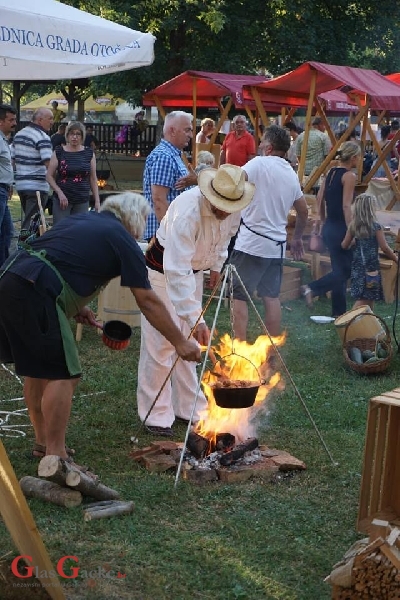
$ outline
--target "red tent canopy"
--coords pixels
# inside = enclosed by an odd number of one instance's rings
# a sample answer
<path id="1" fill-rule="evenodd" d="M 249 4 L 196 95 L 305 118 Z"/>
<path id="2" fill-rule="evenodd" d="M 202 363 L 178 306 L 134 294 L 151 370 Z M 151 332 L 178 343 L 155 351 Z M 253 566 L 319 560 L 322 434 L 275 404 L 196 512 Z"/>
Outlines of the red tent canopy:
<path id="1" fill-rule="evenodd" d="M 305 100 L 309 98 L 313 72 L 316 72 L 316 92 L 318 96 L 322 93 L 337 89 L 345 93 L 351 93 L 360 96 L 363 104 L 363 97 L 367 94 L 371 99 L 370 108 L 377 110 L 400 110 L 400 86 L 374 70 L 370 70 L 344 66 L 339 66 L 315 62 L 307 62 L 290 72 L 274 79 L 255 85 L 262 101 L 278 103 L 286 106 L 297 105 L 300 98 Z M 243 89 L 243 96 L 244 102 L 252 97 L 249 85 Z M 354 103 L 348 98 L 350 104 Z"/>
<path id="2" fill-rule="evenodd" d="M 186 71 L 146 93 L 143 97 L 143 106 L 155 106 L 154 96 L 158 97 L 164 107 L 193 107 L 193 82 L 196 81 L 196 103 L 197 107 L 216 107 L 223 96 L 230 96 L 236 108 L 243 108 L 244 104 L 242 90 L 244 85 L 254 85 L 262 83 L 268 80 L 265 76 L 241 75 L 196 71 Z M 252 98 L 249 98 L 247 104 L 254 102 Z"/>
<path id="3" fill-rule="evenodd" d="M 387 75 L 386 78 L 393 82 L 397 84 L 400 84 L 400 73 L 392 73 L 394 74 Z"/>
<path id="4" fill-rule="evenodd" d="M 320 101 L 323 101 L 324 107 L 326 113 L 348 113 L 351 111 L 358 111 L 358 106 L 353 103 L 350 103 L 349 97 L 344 93 L 339 90 L 335 89 L 330 91 L 321 93 L 318 97 Z"/>

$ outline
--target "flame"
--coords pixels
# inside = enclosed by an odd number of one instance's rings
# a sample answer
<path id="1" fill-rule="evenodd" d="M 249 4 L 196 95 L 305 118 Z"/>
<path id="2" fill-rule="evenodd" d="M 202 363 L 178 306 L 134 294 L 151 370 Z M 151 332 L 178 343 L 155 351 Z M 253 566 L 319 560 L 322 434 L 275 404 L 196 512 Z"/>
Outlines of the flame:
<path id="1" fill-rule="evenodd" d="M 97 184 L 100 189 L 102 189 L 106 186 L 107 182 L 107 180 L 103 179 L 99 179 L 98 181 L 97 179 Z"/>
<path id="2" fill-rule="evenodd" d="M 195 428 L 196 433 L 210 440 L 214 446 L 217 433 L 230 433 L 235 436 L 237 443 L 255 435 L 255 426 L 253 421 L 256 414 L 267 409 L 267 404 L 266 400 L 270 391 L 276 387 L 281 381 L 281 374 L 276 372 L 271 375 L 267 361 L 272 348 L 271 338 L 265 335 L 259 336 L 253 344 L 236 339 L 232 340 L 229 334 L 225 334 L 213 348 L 209 355 L 213 363 L 216 354 L 221 358 L 215 362 L 212 371 L 205 371 L 202 383 L 203 390 L 208 402 L 208 408 L 200 415 L 200 419 Z M 229 409 L 219 407 L 215 402 L 212 386 L 218 379 L 217 372 L 232 380 L 240 380 L 253 381 L 260 385 L 260 379 L 265 380 L 260 386 L 253 407 L 241 409 Z M 272 339 L 275 346 L 280 346 L 284 344 L 286 337 L 286 333 Z"/>

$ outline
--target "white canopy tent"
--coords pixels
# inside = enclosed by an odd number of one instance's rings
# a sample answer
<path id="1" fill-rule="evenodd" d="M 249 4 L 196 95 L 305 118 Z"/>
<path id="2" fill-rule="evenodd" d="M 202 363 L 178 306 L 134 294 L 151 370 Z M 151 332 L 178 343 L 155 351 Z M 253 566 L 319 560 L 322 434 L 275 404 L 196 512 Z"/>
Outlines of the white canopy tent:
<path id="1" fill-rule="evenodd" d="M 90 77 L 150 65 L 154 59 L 154 35 L 147 33 L 142 33 L 53 0 L 41 0 L 37 3 L 32 0 L 0 0 L 0 81 L 44 81 Z"/>

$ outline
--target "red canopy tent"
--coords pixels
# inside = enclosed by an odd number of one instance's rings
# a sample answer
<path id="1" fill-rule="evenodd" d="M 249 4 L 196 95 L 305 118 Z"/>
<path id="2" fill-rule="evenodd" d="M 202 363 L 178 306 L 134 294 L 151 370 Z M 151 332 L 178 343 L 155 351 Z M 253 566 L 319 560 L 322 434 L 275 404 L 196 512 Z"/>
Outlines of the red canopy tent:
<path id="1" fill-rule="evenodd" d="M 307 111 L 304 147 L 306 149 L 311 121 L 312 112 L 314 105 L 323 118 L 332 142 L 332 148 L 329 154 L 318 170 L 311 176 L 304 188 L 306 192 L 312 187 L 330 163 L 341 143 L 346 140 L 351 129 L 363 120 L 363 145 L 368 131 L 379 158 L 376 165 L 367 176 L 363 183 L 367 183 L 376 171 L 379 165 L 385 162 L 384 158 L 400 137 L 400 132 L 382 153 L 368 119 L 368 113 L 369 109 L 380 110 L 400 110 L 400 86 L 385 77 L 376 71 L 344 66 L 333 65 L 316 62 L 307 62 L 290 72 L 274 79 L 262 83 L 243 87 L 243 101 L 254 99 L 262 119 L 266 124 L 266 117 L 263 108 L 263 102 L 279 103 L 283 105 L 295 105 L 300 101 L 307 101 Z M 358 113 L 340 139 L 336 140 L 326 118 L 325 113 L 318 96 L 332 90 L 338 90 L 346 94 L 350 103 L 355 103 L 358 108 Z M 388 168 L 387 175 L 391 182 L 396 198 L 400 200 L 400 193 Z M 299 171 L 299 179 L 303 178 L 305 159 L 305 152 L 300 160 Z M 361 180 L 361 164 L 359 174 Z"/>
<path id="2" fill-rule="evenodd" d="M 394 73 L 386 76 L 387 79 L 397 84 L 400 84 L 400 73 Z"/>
<path id="3" fill-rule="evenodd" d="M 243 108 L 244 104 L 242 90 L 244 85 L 254 85 L 268 80 L 265 76 L 251 75 L 241 75 L 196 71 L 186 71 L 146 93 L 143 97 L 143 106 L 157 106 L 157 100 L 161 101 L 162 107 L 192 107 L 195 98 L 197 107 L 212 107 L 219 106 L 222 97 L 229 96 L 232 100 L 233 105 L 237 108 Z M 253 98 L 249 98 L 249 102 L 254 104 Z"/>
<path id="4" fill-rule="evenodd" d="M 144 106 L 156 106 L 161 114 L 165 119 L 165 108 L 183 108 L 190 107 L 193 113 L 193 118 L 196 122 L 198 107 L 210 108 L 215 107 L 219 108 L 220 114 L 218 123 L 208 146 L 210 151 L 215 141 L 216 137 L 232 106 L 246 111 L 254 126 L 258 121 L 258 116 L 254 117 L 251 111 L 256 107 L 253 98 L 248 98 L 245 103 L 242 93 L 244 85 L 255 85 L 267 81 L 266 76 L 229 74 L 198 71 L 186 71 L 146 93 L 141 101 Z M 228 101 L 224 107 L 222 101 L 223 97 L 228 97 Z"/>

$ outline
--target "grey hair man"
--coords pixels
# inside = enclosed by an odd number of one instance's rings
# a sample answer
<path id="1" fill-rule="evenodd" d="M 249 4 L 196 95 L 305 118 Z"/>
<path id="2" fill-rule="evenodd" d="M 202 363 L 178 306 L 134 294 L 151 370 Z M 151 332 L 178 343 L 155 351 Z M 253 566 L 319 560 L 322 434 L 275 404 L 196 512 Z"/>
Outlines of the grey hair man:
<path id="1" fill-rule="evenodd" d="M 49 133 L 54 122 L 52 110 L 48 108 L 39 108 L 34 112 L 31 123 L 22 129 L 15 135 L 12 146 L 12 155 L 16 170 L 15 182 L 17 191 L 19 195 L 24 216 L 20 229 L 28 228 L 32 217 L 38 210 L 38 205 L 36 192 L 40 192 L 41 203 L 44 210 L 48 201 L 49 186 L 46 180 L 46 172 L 53 150 Z"/>
<path id="2" fill-rule="evenodd" d="M 224 164 L 227 163 L 242 166 L 256 155 L 256 151 L 255 142 L 253 137 L 247 130 L 247 118 L 243 115 L 236 115 L 233 120 L 233 131 L 227 134 L 222 146 L 220 158 L 220 164 Z"/>
<path id="3" fill-rule="evenodd" d="M 166 115 L 163 130 L 163 138 L 160 143 L 148 156 L 145 163 L 143 182 L 144 194 L 149 203 L 152 210 L 148 218 L 145 234 L 145 239 L 150 240 L 154 235 L 171 202 L 176 198 L 180 191 L 197 182 L 197 177 L 194 173 L 193 181 L 189 178 L 193 176 L 186 167 L 182 159 L 182 151 L 188 144 L 193 136 L 193 122 L 192 115 L 183 111 L 174 111 Z"/>
<path id="4" fill-rule="evenodd" d="M 302 259 L 304 253 L 302 237 L 308 218 L 308 208 L 299 183 L 298 177 L 285 157 L 290 145 L 290 133 L 284 128 L 274 124 L 266 129 L 259 147 L 261 156 L 257 156 L 242 167 L 246 173 L 249 182 L 255 184 L 255 195 L 252 203 L 242 211 L 240 226 L 230 262 L 235 266 L 250 297 L 256 291 L 263 302 L 265 314 L 264 319 L 265 326 L 272 336 L 280 335 L 281 317 L 281 307 L 279 298 L 286 247 L 286 236 L 287 216 L 292 207 L 296 212 L 296 225 L 290 245 L 291 253 L 296 260 Z M 234 299 L 234 310 L 235 336 L 242 340 L 246 339 L 248 316 L 247 296 L 240 281 L 235 280 L 233 293 Z"/>

